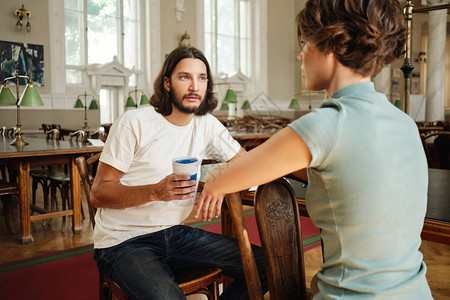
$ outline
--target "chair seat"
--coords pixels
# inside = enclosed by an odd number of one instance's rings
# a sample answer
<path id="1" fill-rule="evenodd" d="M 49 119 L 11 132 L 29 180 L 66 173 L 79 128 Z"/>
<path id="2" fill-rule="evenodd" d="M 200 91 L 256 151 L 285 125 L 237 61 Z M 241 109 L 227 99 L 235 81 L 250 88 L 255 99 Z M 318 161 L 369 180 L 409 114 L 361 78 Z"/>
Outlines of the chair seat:
<path id="1" fill-rule="evenodd" d="M 17 194 L 18 192 L 17 184 L 0 181 L 0 196 L 8 195 Z"/>
<path id="2" fill-rule="evenodd" d="M 4 214 L 5 221 L 8 231 L 12 233 L 16 233 L 13 223 L 13 218 L 12 213 L 13 215 L 12 206 L 12 202 L 11 196 L 14 195 L 18 195 L 19 191 L 18 192 L 18 187 L 16 183 L 11 183 L 4 181 L 0 181 L 0 197 L 2 198 Z"/>
<path id="3" fill-rule="evenodd" d="M 198 293 L 201 288 L 208 286 L 216 282 L 221 279 L 222 273 L 221 269 L 217 268 L 204 268 L 200 269 L 195 269 L 177 270 L 173 271 L 175 277 L 181 289 L 184 291 L 185 295 L 188 295 L 194 292 Z"/>
<path id="4" fill-rule="evenodd" d="M 61 172 L 63 171 L 59 172 L 51 172 L 49 175 L 50 179 L 54 181 L 63 182 L 70 182 L 70 178 L 69 174 L 65 174 L 65 172 Z"/>

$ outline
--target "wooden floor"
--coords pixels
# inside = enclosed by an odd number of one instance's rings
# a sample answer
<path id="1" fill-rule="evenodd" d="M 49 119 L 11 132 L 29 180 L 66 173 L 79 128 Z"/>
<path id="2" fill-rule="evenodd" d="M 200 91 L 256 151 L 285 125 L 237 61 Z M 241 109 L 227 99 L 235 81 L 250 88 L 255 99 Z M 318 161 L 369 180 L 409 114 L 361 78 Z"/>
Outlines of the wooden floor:
<path id="1" fill-rule="evenodd" d="M 22 245 L 19 233 L 15 234 L 8 233 L 3 218 L 3 207 L 0 208 L 0 264 L 3 263 L 22 259 L 79 246 L 81 246 L 93 243 L 93 238 L 92 229 L 88 219 L 87 206 L 85 202 L 84 206 L 86 214 L 86 219 L 82 221 L 82 230 L 81 234 L 77 235 L 72 234 L 71 227 L 71 217 L 66 222 L 66 226 L 63 232 L 61 232 L 61 218 L 56 218 L 52 219 L 51 224 L 46 226 L 42 226 L 42 221 L 36 221 L 31 224 L 31 232 L 35 241 L 27 245 Z M 437 300 L 446 299 L 450 299 L 450 245 L 436 243 L 424 240 L 420 249 L 424 256 L 424 259 L 427 265 L 427 277 L 433 296 Z M 321 252 L 321 247 L 315 248 L 305 253 L 306 274 L 308 285 L 313 275 L 319 270 L 322 259 Z M 19 232 L 18 209 L 15 212 L 16 220 L 15 225 L 17 233 Z M 82 202 L 86 201 L 83 197 Z"/>

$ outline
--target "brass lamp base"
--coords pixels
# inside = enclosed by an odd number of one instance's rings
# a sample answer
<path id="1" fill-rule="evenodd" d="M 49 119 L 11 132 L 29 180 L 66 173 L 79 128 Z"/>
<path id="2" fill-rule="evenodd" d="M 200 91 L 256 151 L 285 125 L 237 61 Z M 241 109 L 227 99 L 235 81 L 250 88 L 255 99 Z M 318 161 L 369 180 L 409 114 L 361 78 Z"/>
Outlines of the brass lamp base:
<path id="1" fill-rule="evenodd" d="M 29 144 L 29 143 L 24 140 L 23 139 L 21 135 L 17 135 L 14 140 L 10 143 L 10 145 L 14 145 L 20 147 L 22 147 Z"/>

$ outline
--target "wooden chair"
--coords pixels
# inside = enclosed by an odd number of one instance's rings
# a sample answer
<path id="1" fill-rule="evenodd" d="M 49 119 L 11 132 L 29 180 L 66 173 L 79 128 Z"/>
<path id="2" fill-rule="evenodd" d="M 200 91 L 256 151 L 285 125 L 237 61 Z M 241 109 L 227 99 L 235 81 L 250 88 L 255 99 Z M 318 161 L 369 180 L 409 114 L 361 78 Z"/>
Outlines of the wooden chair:
<path id="1" fill-rule="evenodd" d="M 70 194 L 70 177 L 68 171 L 68 165 L 60 165 L 58 170 L 48 168 L 47 172 L 45 171 L 35 172 L 37 171 L 32 172 L 33 181 L 32 185 L 33 189 L 33 205 L 35 202 L 35 190 L 40 183 L 44 191 L 44 209 L 48 211 L 48 195 L 50 195 L 50 210 L 52 211 L 59 210 L 57 198 L 58 191 L 61 197 L 61 206 L 63 211 L 71 207 Z M 46 136 L 47 140 L 60 140 L 61 135 L 61 131 L 56 127 L 61 126 L 53 124 L 52 127 L 55 127 L 47 131 Z M 61 231 L 64 231 L 66 220 L 66 216 L 63 216 Z M 82 202 L 81 207 L 82 218 L 85 218 Z"/>
<path id="2" fill-rule="evenodd" d="M 295 193 L 287 180 L 282 178 L 258 187 L 255 196 L 255 214 L 263 250 L 270 295 L 270 299 L 307 299 L 306 285 L 305 281 L 300 218 Z M 227 204 L 233 224 L 236 237 L 239 243 L 250 299 L 264 299 L 254 257 L 245 225 L 241 198 L 239 192 L 226 195 Z"/>
<path id="3" fill-rule="evenodd" d="M 32 205 L 35 206 L 36 204 L 36 197 L 37 189 L 41 186 L 43 193 L 44 205 L 44 209 L 47 210 L 49 209 L 49 204 L 50 182 L 50 176 L 54 174 L 51 166 L 43 166 L 41 167 L 32 167 L 30 171 L 30 175 L 32 178 Z M 59 140 L 60 136 L 60 130 L 55 128 L 53 130 L 50 125 L 42 124 L 42 128 L 44 129 L 45 133 L 46 140 L 50 141 L 51 140 Z M 43 224 L 45 225 L 45 220 Z"/>
<path id="4" fill-rule="evenodd" d="M 174 270 L 173 273 L 180 287 L 183 291 L 185 295 L 198 294 L 205 294 L 209 300 L 219 299 L 219 295 L 218 284 L 222 276 L 222 271 L 218 268 L 201 268 L 203 269 L 183 270 Z M 89 209 L 89 214 L 93 229 L 95 226 L 95 218 L 96 209 L 90 201 L 90 191 L 93 179 L 89 176 L 92 170 L 89 170 L 90 166 L 94 165 L 99 160 L 101 153 L 99 153 L 87 159 L 82 155 L 75 160 L 80 174 L 83 188 L 87 201 Z M 99 279 L 100 299 L 111 299 L 112 294 L 116 295 L 120 300 L 130 299 L 115 282 L 105 276 L 101 273 L 99 273 Z"/>
<path id="5" fill-rule="evenodd" d="M 6 168 L 7 164 L 0 162 L 0 172 L 2 176 L 2 179 L 5 180 L 6 176 Z M 6 127 L 4 126 L 2 127 L 0 127 L 0 137 L 4 138 L 8 137 L 6 135 Z"/>
<path id="6" fill-rule="evenodd" d="M 438 132 L 435 139 L 433 143 L 437 158 L 438 164 L 438 168 L 450 170 L 450 132 Z"/>
<path id="7" fill-rule="evenodd" d="M 0 132 L 3 138 L 4 137 L 11 137 L 11 138 L 15 137 L 15 133 L 17 129 L 16 127 L 6 128 L 7 127 L 2 127 L 0 130 Z"/>
<path id="8" fill-rule="evenodd" d="M 46 132 L 52 129 L 51 125 L 46 123 L 42 123 L 41 126 L 41 127 L 44 132 L 44 134 L 48 133 Z"/>
<path id="9" fill-rule="evenodd" d="M 7 229 L 11 233 L 16 233 L 13 223 L 13 208 L 12 210 L 13 201 L 12 197 L 14 196 L 18 197 L 19 193 L 18 186 L 17 182 L 15 182 L 15 178 L 13 181 L 7 166 L 6 170 L 6 174 L 0 181 L 0 198 L 3 203 L 4 217 Z"/>
<path id="10" fill-rule="evenodd" d="M 69 133 L 69 142 L 73 142 L 73 141 L 77 142 L 81 142 L 83 143 L 87 141 L 88 136 L 86 132 L 82 130 L 77 130 L 77 131 Z"/>
<path id="11" fill-rule="evenodd" d="M 446 131 L 436 131 L 426 134 L 421 133 L 421 139 L 424 150 L 427 158 L 428 166 L 431 168 L 450 169 L 450 132 Z"/>
<path id="12" fill-rule="evenodd" d="M 2 127 L 0 127 L 0 136 L 2 137 L 6 137 L 6 127 L 4 126 Z"/>
<path id="13" fill-rule="evenodd" d="M 90 138 L 95 139 L 99 139 L 104 142 L 106 142 L 107 134 L 104 130 L 97 130 L 95 131 L 90 134 Z"/>
<path id="14" fill-rule="evenodd" d="M 55 128 L 51 129 L 46 132 L 46 139 L 49 140 L 60 140 L 61 132 L 59 129 Z"/>
<path id="15" fill-rule="evenodd" d="M 64 140 L 64 137 L 62 133 L 62 126 L 59 124 L 52 124 L 50 125 L 51 129 L 59 129 L 57 130 L 61 133 L 60 134 L 57 139 L 58 140 Z"/>

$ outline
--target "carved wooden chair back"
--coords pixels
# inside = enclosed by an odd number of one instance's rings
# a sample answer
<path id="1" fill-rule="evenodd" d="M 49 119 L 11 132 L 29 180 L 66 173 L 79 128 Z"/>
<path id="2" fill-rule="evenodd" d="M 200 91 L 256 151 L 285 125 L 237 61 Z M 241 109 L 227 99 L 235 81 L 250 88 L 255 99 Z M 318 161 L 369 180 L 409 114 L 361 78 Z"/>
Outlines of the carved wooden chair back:
<path id="1" fill-rule="evenodd" d="M 12 128 L 6 128 L 5 130 L 5 134 L 3 134 L 7 137 L 15 137 L 16 133 L 17 127 L 10 127 Z"/>
<path id="2" fill-rule="evenodd" d="M 45 133 L 53 128 L 52 127 L 51 125 L 46 123 L 42 123 L 41 126 L 44 132 Z"/>
<path id="3" fill-rule="evenodd" d="M 264 254 L 270 294 L 272 299 L 306 299 L 306 288 L 300 218 L 295 192 L 287 180 L 281 178 L 258 187 L 255 197 L 255 213 Z"/>
<path id="4" fill-rule="evenodd" d="M 69 141 L 72 142 L 72 141 L 79 142 L 83 142 L 83 143 L 87 141 L 88 136 L 86 132 L 82 130 L 77 130 L 77 131 L 69 133 Z"/>
<path id="5" fill-rule="evenodd" d="M 219 290 L 218 285 L 222 278 L 222 271 L 218 268 L 198 268 L 200 269 L 186 270 L 174 270 L 173 273 L 180 287 L 186 295 L 197 294 L 203 294 L 207 296 L 208 300 L 214 300 L 219 299 Z M 76 164 L 81 177 L 81 181 L 88 204 L 89 208 L 89 214 L 93 229 L 95 226 L 95 217 L 96 209 L 92 204 L 90 200 L 90 193 L 92 182 L 89 168 L 97 163 L 100 157 L 101 153 L 99 153 L 87 159 L 83 156 L 76 158 Z M 100 273 L 99 274 L 100 299 L 112 299 L 111 293 L 115 294 L 120 300 L 130 299 L 121 288 L 112 280 Z"/>
<path id="6" fill-rule="evenodd" d="M 104 142 L 106 141 L 107 135 L 105 131 L 103 130 L 97 130 L 95 131 L 90 134 L 90 138 L 95 139 L 99 139 Z"/>
<path id="7" fill-rule="evenodd" d="M 53 129 L 51 129 L 46 132 L 46 139 L 51 140 L 59 140 L 60 138 L 60 134 L 61 134 L 59 129 L 55 128 Z"/>
<path id="8" fill-rule="evenodd" d="M 265 264 L 269 287 L 270 299 L 307 299 L 305 281 L 300 219 L 295 193 L 287 180 L 281 178 L 258 187 L 255 197 L 255 214 L 264 255 Z M 235 234 L 239 243 L 250 299 L 263 299 L 263 296 L 255 261 L 245 225 L 241 197 L 239 193 L 233 193 L 226 196 L 228 208 L 232 219 Z"/>

